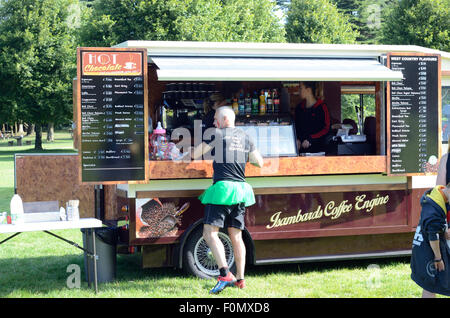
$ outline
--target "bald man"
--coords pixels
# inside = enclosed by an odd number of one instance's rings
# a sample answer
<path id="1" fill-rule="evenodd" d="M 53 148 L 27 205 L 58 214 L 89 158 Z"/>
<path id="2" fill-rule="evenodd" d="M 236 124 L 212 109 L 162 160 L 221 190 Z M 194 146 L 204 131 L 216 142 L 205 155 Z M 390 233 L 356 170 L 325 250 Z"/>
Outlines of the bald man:
<path id="1" fill-rule="evenodd" d="M 234 126 L 235 120 L 235 114 L 232 108 L 228 106 L 222 106 L 215 111 L 214 124 L 216 128 L 213 132 L 215 138 L 211 143 L 204 142 L 193 151 L 194 159 L 214 149 L 213 174 L 213 184 L 199 198 L 205 206 L 203 237 L 212 251 L 220 272 L 217 283 L 210 293 L 217 294 L 227 287 L 234 285 L 240 288 L 245 288 L 244 274 L 246 249 L 242 237 L 242 231 L 245 227 L 244 220 L 246 207 L 255 204 L 255 199 L 252 187 L 245 180 L 245 167 L 247 162 L 261 168 L 264 160 L 256 148 L 253 140 L 242 130 Z M 227 228 L 233 247 L 236 265 L 236 276 L 231 273 L 227 263 L 223 244 L 217 235 L 221 228 Z"/>

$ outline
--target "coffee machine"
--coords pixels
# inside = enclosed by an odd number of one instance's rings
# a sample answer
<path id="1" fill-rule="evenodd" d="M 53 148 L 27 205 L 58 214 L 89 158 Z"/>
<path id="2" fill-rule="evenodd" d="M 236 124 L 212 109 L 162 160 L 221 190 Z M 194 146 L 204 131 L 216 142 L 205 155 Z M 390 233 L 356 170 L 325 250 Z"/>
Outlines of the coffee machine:
<path id="1" fill-rule="evenodd" d="M 216 91 L 214 91 L 214 84 L 184 82 L 186 83 L 170 83 L 166 85 L 167 90 L 163 94 L 163 99 L 159 107 L 157 107 L 156 114 L 157 121 L 160 121 L 170 137 L 172 131 L 176 128 L 186 128 L 190 130 L 193 136 L 194 130 L 194 120 L 201 120 L 204 116 L 203 101 Z"/>

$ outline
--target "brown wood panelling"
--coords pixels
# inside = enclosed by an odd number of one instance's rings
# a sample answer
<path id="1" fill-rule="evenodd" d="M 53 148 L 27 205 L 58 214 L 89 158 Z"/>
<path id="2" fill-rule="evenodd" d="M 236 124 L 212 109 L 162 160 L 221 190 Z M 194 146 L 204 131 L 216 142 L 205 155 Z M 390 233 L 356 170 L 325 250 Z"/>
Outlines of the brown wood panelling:
<path id="1" fill-rule="evenodd" d="M 327 106 L 331 119 L 331 124 L 337 123 L 341 123 L 341 82 L 323 82 L 324 101 Z"/>
<path id="2" fill-rule="evenodd" d="M 360 185 L 326 186 L 316 186 L 294 187 L 275 187 L 253 188 L 255 195 L 279 194 L 302 193 L 311 193 L 334 192 L 368 191 L 387 190 L 402 190 L 406 189 L 406 184 L 369 184 L 371 185 L 362 184 Z M 153 197 L 163 198 L 198 197 L 205 190 L 174 190 L 152 191 L 140 191 L 136 192 L 136 198 L 155 198 Z"/>
<path id="3" fill-rule="evenodd" d="M 72 155 L 40 155 L 20 156 L 16 157 L 16 185 L 18 193 L 24 202 L 58 200 L 60 205 L 64 207 L 67 201 L 74 199 L 80 200 L 79 212 L 81 218 L 90 217 L 94 217 L 94 186 L 90 185 L 83 185 L 79 184 L 78 169 L 79 158 L 77 154 Z"/>
<path id="4" fill-rule="evenodd" d="M 255 241 L 261 240 L 284 239 L 291 239 L 301 237 L 305 238 L 324 237 L 335 237 L 351 235 L 381 234 L 392 233 L 405 233 L 414 232 L 412 228 L 408 225 L 381 226 L 369 227 L 357 227 L 350 225 L 347 227 L 332 229 L 315 229 L 294 231 L 290 232 L 284 231 L 275 231 L 270 233 L 266 231 L 264 227 L 251 231 L 252 239 Z"/>
<path id="5" fill-rule="evenodd" d="M 264 158 L 264 167 L 260 169 L 248 164 L 246 168 L 246 177 L 272 176 L 320 175 L 331 174 L 371 173 L 381 173 L 386 172 L 386 156 L 327 156 L 323 157 L 298 157 Z M 150 161 L 150 179 L 175 179 L 198 178 L 211 178 L 213 173 L 212 168 L 212 162 L 205 160 L 196 160 L 188 163 L 168 161 Z"/>
<path id="6" fill-rule="evenodd" d="M 381 115 L 382 99 L 384 92 L 381 88 L 382 87 L 380 82 L 376 82 L 375 85 L 375 98 L 376 130 L 376 154 L 381 154 Z"/>
<path id="7" fill-rule="evenodd" d="M 146 245 L 142 247 L 142 268 L 155 268 L 169 266 L 167 257 L 169 246 L 165 245 Z"/>
<path id="8" fill-rule="evenodd" d="M 79 184 L 78 180 L 78 168 L 79 158 L 77 154 L 69 155 L 42 155 L 18 156 L 16 159 L 16 185 L 19 194 L 25 202 L 54 200 L 59 202 L 59 205 L 65 207 L 66 202 L 73 199 L 80 199 L 80 217 L 95 217 L 94 204 L 94 185 L 89 185 Z M 121 216 L 118 210 L 116 189 L 116 185 L 104 185 L 105 209 L 105 220 L 118 220 Z"/>
<path id="9" fill-rule="evenodd" d="M 118 207 L 117 200 L 116 185 L 104 185 L 104 195 L 105 213 L 104 218 L 105 216 L 105 220 L 116 220 L 120 219 L 119 211 L 120 207 Z"/>
<path id="10" fill-rule="evenodd" d="M 414 233 L 403 233 L 370 235 L 348 236 L 335 237 L 331 238 L 323 237 L 295 239 L 255 241 L 256 260 L 268 260 L 272 259 L 319 256 L 327 255 L 325 256 L 388 251 L 407 250 L 411 248 L 411 244 Z"/>

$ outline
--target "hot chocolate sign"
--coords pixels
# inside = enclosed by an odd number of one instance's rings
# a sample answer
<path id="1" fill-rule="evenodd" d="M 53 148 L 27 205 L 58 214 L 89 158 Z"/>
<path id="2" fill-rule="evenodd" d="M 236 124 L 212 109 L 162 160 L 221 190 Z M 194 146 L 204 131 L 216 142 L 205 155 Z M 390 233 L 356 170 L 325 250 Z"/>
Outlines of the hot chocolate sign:
<path id="1" fill-rule="evenodd" d="M 84 51 L 82 54 L 82 60 L 84 64 L 82 68 L 82 75 L 98 76 L 99 75 L 126 75 L 131 76 L 133 75 L 137 76 L 142 75 L 142 52 L 118 52 L 96 51 Z"/>
<path id="2" fill-rule="evenodd" d="M 340 202 L 330 201 L 324 205 L 319 205 L 314 211 L 304 212 L 300 209 L 296 215 L 287 216 L 283 216 L 281 211 L 274 213 L 270 219 L 270 224 L 266 225 L 267 230 L 268 229 L 276 228 L 288 225 L 306 222 L 308 221 L 319 220 L 323 218 L 328 218 L 332 220 L 336 220 L 348 214 L 354 210 L 364 213 L 371 213 L 376 206 L 386 205 L 389 200 L 389 195 L 381 196 L 378 193 L 375 198 L 369 199 L 366 194 L 362 194 L 355 197 L 355 202 L 353 203 L 348 200 L 344 200 Z"/>

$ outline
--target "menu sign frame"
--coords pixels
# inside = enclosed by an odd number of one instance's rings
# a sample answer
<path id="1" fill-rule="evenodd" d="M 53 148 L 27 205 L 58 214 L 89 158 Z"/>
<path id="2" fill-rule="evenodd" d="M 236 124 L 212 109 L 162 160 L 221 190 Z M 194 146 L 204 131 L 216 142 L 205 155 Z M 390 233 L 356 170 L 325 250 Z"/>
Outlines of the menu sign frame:
<path id="1" fill-rule="evenodd" d="M 387 65 L 389 69 L 402 71 L 404 79 L 400 81 L 387 82 L 386 100 L 387 108 L 387 174 L 398 176 L 420 176 L 437 174 L 437 169 L 441 152 L 441 58 L 440 54 L 422 53 L 389 52 L 387 56 Z"/>
<path id="2" fill-rule="evenodd" d="M 116 48 L 78 47 L 77 52 L 77 129 L 79 144 L 79 181 L 83 184 L 103 184 L 146 183 L 149 178 L 148 127 L 148 82 L 147 49 L 135 48 Z"/>

